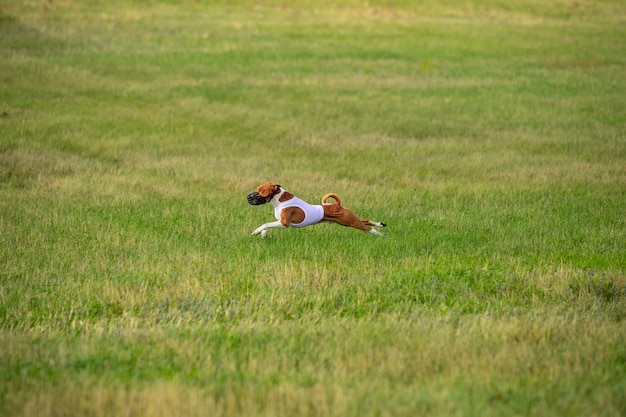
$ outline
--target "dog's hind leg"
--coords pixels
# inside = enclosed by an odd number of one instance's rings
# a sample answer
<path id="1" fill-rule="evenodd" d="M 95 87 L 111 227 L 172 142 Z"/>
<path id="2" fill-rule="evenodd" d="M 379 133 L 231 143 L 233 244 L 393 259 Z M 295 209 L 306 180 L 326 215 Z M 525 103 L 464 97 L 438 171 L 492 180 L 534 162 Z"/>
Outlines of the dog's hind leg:
<path id="1" fill-rule="evenodd" d="M 338 223 L 345 226 L 353 227 L 357 229 L 371 233 L 375 235 L 383 236 L 382 234 L 372 228 L 373 227 L 386 227 L 386 224 L 382 222 L 372 222 L 367 219 L 363 220 L 356 216 L 355 213 L 348 209 L 337 204 L 323 204 L 324 214 L 324 220 Z M 324 200 L 326 199 L 326 195 Z"/>
<path id="2" fill-rule="evenodd" d="M 378 236 L 383 236 L 385 235 L 381 233 L 372 227 L 386 227 L 386 223 L 382 222 L 375 222 L 367 220 L 361 220 L 362 224 L 366 227 L 368 232 Z"/>
<path id="3" fill-rule="evenodd" d="M 369 231 L 369 233 L 371 233 L 377 236 L 383 236 L 385 235 L 381 233 L 377 230 L 373 228 L 372 227 Z"/>
<path id="4" fill-rule="evenodd" d="M 383 234 L 377 231 L 374 227 L 386 227 L 386 223 L 378 222 L 374 222 L 367 220 L 362 220 L 355 216 L 354 220 L 348 224 L 344 224 L 344 225 L 353 227 L 373 234 L 379 236 L 384 236 Z"/>
<path id="5" fill-rule="evenodd" d="M 369 226 L 380 227 L 386 227 L 387 225 L 386 223 L 382 222 L 377 222 L 366 220 L 362 220 L 365 224 Z"/>

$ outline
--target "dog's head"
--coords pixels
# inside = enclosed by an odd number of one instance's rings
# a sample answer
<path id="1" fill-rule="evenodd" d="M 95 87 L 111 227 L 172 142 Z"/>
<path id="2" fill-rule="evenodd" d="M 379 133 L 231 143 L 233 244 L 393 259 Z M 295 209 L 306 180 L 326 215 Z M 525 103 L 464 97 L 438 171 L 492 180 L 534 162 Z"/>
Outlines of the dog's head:
<path id="1" fill-rule="evenodd" d="M 258 185 L 256 192 L 250 193 L 247 197 L 249 204 L 254 205 L 261 205 L 270 202 L 273 197 L 281 192 L 281 186 L 277 184 L 273 183 L 265 183 L 259 186 Z"/>

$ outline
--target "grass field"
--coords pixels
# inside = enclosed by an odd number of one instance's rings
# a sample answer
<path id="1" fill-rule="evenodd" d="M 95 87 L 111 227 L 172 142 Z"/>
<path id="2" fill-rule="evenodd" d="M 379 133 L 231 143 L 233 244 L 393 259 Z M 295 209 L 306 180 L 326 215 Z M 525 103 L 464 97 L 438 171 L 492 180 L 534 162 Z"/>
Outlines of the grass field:
<path id="1" fill-rule="evenodd" d="M 626 411 L 626 6 L 622 0 L 431 0 L 157 1 L 0 0 L 0 416 L 624 416 Z M 329 223 L 303 229 L 272 230 L 265 241 L 249 233 L 273 217 L 270 206 L 249 207 L 245 196 L 265 181 L 274 181 L 311 203 L 332 191 L 360 216 L 388 223 L 384 239 Z"/>

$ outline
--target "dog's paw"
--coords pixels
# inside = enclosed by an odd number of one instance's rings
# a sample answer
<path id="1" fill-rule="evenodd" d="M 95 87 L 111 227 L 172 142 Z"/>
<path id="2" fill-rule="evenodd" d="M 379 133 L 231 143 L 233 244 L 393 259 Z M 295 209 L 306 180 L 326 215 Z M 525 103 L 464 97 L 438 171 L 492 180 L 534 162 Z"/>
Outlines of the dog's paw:
<path id="1" fill-rule="evenodd" d="M 255 236 L 261 234 L 262 237 L 265 238 L 267 237 L 268 231 L 266 228 L 262 227 L 259 227 L 252 232 L 252 236 Z"/>
<path id="2" fill-rule="evenodd" d="M 387 224 L 384 222 L 379 223 L 381 224 L 381 227 L 387 227 Z"/>
<path id="3" fill-rule="evenodd" d="M 373 228 L 369 230 L 370 233 L 377 236 L 382 237 L 386 236 L 385 235 L 379 232 L 375 229 L 374 230 Z"/>

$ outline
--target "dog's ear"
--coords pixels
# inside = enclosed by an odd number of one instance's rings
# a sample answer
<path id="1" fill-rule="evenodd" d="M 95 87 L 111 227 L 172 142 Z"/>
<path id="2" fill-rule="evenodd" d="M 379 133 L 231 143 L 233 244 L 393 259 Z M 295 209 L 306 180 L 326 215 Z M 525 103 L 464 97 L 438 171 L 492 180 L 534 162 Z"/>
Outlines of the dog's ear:
<path id="1" fill-rule="evenodd" d="M 273 195 L 274 194 L 279 194 L 280 192 L 281 186 L 277 184 L 275 184 L 272 188 Z"/>

